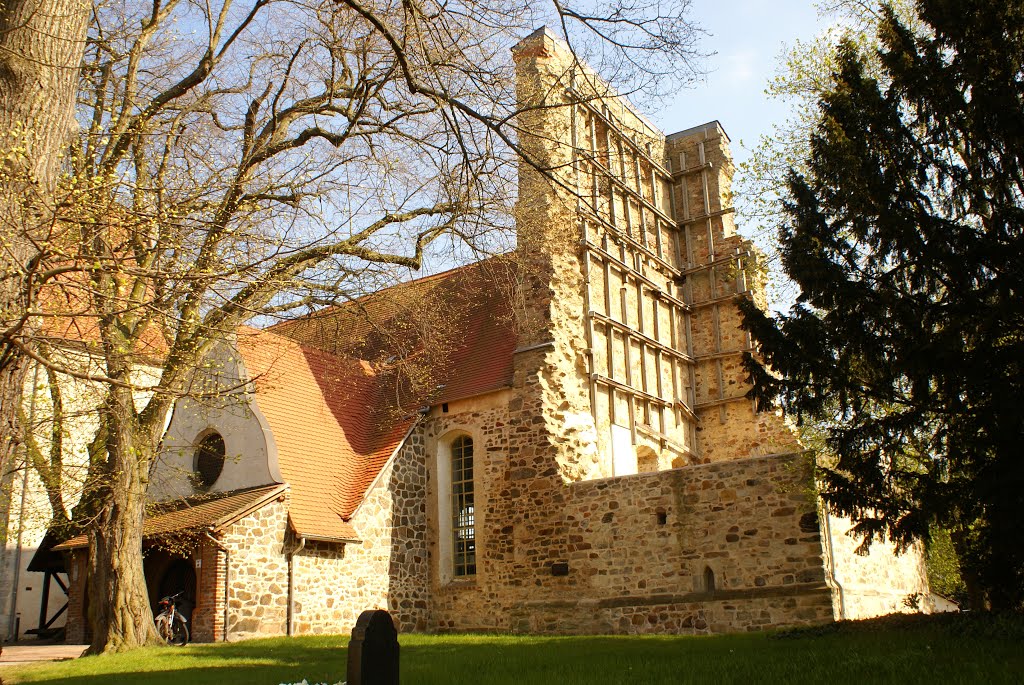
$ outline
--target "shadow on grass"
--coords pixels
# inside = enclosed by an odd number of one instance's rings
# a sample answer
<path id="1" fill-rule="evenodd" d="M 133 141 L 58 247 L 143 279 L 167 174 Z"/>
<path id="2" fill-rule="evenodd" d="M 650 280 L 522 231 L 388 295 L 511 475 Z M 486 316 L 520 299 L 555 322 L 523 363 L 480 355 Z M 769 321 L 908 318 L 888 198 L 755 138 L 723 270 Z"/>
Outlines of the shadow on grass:
<path id="1" fill-rule="evenodd" d="M 327 638 L 251 640 L 245 642 L 209 645 L 193 645 L 183 648 L 148 648 L 121 655 L 84 657 L 70 662 L 34 665 L 0 672 L 0 684 L 45 682 L 62 685 L 136 685 L 213 685 L 294 683 L 306 679 L 311 683 L 321 682 L 334 683 L 344 680 L 347 657 L 347 637 L 332 636 Z"/>
<path id="2" fill-rule="evenodd" d="M 1005 683 L 1019 685 L 1024 668 L 1017 621 L 971 618 L 895 619 L 873 623 L 846 624 L 825 630 L 797 632 L 779 640 L 761 633 L 710 637 L 653 636 L 643 637 L 545 637 L 498 635 L 400 635 L 402 685 L 589 685 L 635 683 L 646 685 L 684 685 L 688 683 L 831 683 L 889 683 L 933 685 L 937 683 Z M 112 657 L 93 657 L 19 673 L 17 682 L 44 682 L 66 685 L 134 684 L 155 685 L 274 685 L 301 681 L 335 683 L 345 679 L 347 636 L 259 639 L 240 643 L 145 650 Z"/>

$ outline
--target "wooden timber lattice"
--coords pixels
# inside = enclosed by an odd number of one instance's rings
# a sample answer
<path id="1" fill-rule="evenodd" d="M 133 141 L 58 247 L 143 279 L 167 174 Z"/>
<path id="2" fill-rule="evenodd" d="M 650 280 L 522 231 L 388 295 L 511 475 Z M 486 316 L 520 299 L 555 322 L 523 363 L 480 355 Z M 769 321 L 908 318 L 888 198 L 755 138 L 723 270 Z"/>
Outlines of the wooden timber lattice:
<path id="1" fill-rule="evenodd" d="M 696 356 L 697 362 L 712 362 L 716 377 L 717 397 L 693 403 L 696 410 L 719 408 L 719 423 L 725 423 L 727 416 L 727 405 L 736 402 L 751 402 L 746 396 L 725 396 L 724 360 L 748 352 L 753 348 L 748 333 L 744 345 L 738 349 L 723 349 L 721 330 L 721 305 L 748 296 L 749 290 L 746 280 L 745 263 L 751 256 L 747 249 L 737 248 L 726 254 L 716 254 L 713 220 L 734 212 L 733 206 L 712 210 L 710 196 L 708 175 L 714 166 L 706 158 L 705 140 L 697 144 L 698 164 L 688 166 L 685 152 L 680 153 L 679 168 L 672 176 L 680 182 L 683 205 L 678 225 L 682 230 L 686 253 L 686 265 L 681 271 L 684 278 L 684 298 L 693 310 L 711 307 L 714 350 Z M 690 276 L 707 273 L 710 297 L 696 302 Z M 689 179 L 699 176 L 701 188 L 701 206 L 696 214 L 691 210 L 689 199 Z M 706 261 L 698 263 L 695 257 L 693 230 L 705 228 Z M 736 268 L 735 285 L 731 292 L 719 292 L 720 272 L 721 268 Z"/>
<path id="2" fill-rule="evenodd" d="M 672 209 L 665 211 L 658 203 L 666 201 L 673 207 L 672 174 L 653 158 L 646 146 L 625 134 L 606 106 L 599 107 L 578 97 L 571 115 L 573 158 L 584 253 L 586 327 L 591 408 L 598 426 L 603 425 L 597 395 L 607 396 L 608 426 L 628 424 L 634 446 L 639 434 L 692 459 L 696 457 L 692 343 L 690 339 L 689 306 L 670 292 L 672 281 L 680 276 L 679 228 Z M 687 444 L 683 444 L 668 434 L 681 428 Z M 598 271 L 603 287 L 594 292 L 594 271 Z M 626 407 L 627 417 L 618 416 L 622 400 Z M 589 188 L 583 188 L 582 175 L 589 176 Z M 600 358 L 604 358 L 604 373 L 598 372 Z M 621 352 L 621 365 L 617 364 L 617 351 Z M 580 136 L 581 123 L 586 135 Z"/>

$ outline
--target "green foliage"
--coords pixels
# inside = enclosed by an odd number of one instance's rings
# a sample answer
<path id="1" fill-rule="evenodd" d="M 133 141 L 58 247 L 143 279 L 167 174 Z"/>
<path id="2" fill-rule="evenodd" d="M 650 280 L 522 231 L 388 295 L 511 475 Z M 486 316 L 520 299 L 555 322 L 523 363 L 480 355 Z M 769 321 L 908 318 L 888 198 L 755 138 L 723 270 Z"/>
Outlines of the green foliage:
<path id="1" fill-rule="evenodd" d="M 951 535 L 947 529 L 933 528 L 926 549 L 926 561 L 929 584 L 933 592 L 958 602 L 963 608 L 968 602 L 967 589 L 962 577 L 959 560 L 953 544 Z"/>
<path id="2" fill-rule="evenodd" d="M 820 96 L 833 87 L 838 58 L 837 47 L 844 40 L 857 46 L 865 57 L 869 73 L 876 76 L 881 70 L 876 54 L 882 42 L 878 32 L 883 2 L 879 0 L 828 0 L 816 3 L 819 19 L 827 26 L 815 37 L 796 41 L 782 50 L 775 75 L 768 84 L 765 94 L 791 106 L 787 120 L 773 124 L 770 133 L 762 135 L 751 151 L 751 156 L 739 166 L 736 181 L 737 206 L 740 213 L 738 222 L 751 232 L 757 245 L 766 255 L 772 270 L 769 278 L 770 294 L 776 301 L 787 302 L 795 297 L 793 285 L 781 270 L 775 238 L 779 199 L 785 192 L 789 170 L 794 167 L 802 172 L 809 150 L 809 137 L 821 119 L 816 104 Z M 912 0 L 893 0 L 890 4 L 898 17 L 916 30 L 920 26 L 914 14 Z"/>
<path id="3" fill-rule="evenodd" d="M 670 636 L 620 637 L 547 637 L 495 635 L 401 635 L 401 681 L 407 685 L 546 685 L 592 685 L 633 682 L 649 685 L 679 685 L 689 683 L 901 683 L 1017 683 L 1024 661 L 1018 646 L 1024 627 L 1021 617 L 971 616 L 893 618 L 879 622 L 852 622 L 788 635 L 786 639 L 772 639 L 766 634 L 705 637 Z M 2 672 L 5 683 L 49 682 L 64 685 L 120 685 L 129 683 L 211 685 L 292 683 L 301 681 L 333 683 L 344 679 L 347 638 L 341 635 L 274 639 L 178 648 L 148 648 L 122 655 L 83 658 L 72 662 Z"/>
<path id="4" fill-rule="evenodd" d="M 915 5 L 922 29 L 912 30 L 887 9 L 879 22 L 878 76 L 872 74 L 867 56 L 849 40 L 839 46 L 834 84 L 819 100 L 820 121 L 810 139 L 804 172 L 790 173 L 780 233 L 782 264 L 801 292 L 790 314 L 770 318 L 746 305 L 745 324 L 759 343 L 765 366 L 749 360 L 757 399 L 764 405 L 777 401 L 796 419 L 823 422 L 835 464 L 822 469 L 825 498 L 836 511 L 857 521 L 856 530 L 868 540 L 887 537 L 900 545 L 927 538 L 935 525 L 951 530 L 966 578 L 996 607 L 1019 607 L 1024 601 L 1024 547 L 1019 542 L 1018 522 L 1024 506 L 1024 461 L 1018 456 L 1024 433 L 1024 217 L 1024 2 L 1000 0 L 921 0 Z"/>

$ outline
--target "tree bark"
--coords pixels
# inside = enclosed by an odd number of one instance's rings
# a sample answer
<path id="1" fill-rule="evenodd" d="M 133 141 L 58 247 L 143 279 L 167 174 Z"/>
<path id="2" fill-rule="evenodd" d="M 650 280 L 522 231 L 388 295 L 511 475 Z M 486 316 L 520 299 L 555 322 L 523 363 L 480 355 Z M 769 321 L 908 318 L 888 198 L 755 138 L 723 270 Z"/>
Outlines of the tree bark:
<path id="1" fill-rule="evenodd" d="M 142 544 L 149 470 L 159 442 L 159 434 L 153 435 L 137 422 L 131 390 L 112 388 L 108 397 L 106 450 L 107 456 L 105 466 L 95 477 L 89 497 L 100 508 L 90 514 L 89 533 L 88 581 L 90 603 L 88 620 L 92 629 L 92 640 L 87 654 L 122 652 L 144 645 L 158 643 L 160 639 L 155 628 L 143 567 Z"/>
<path id="2" fill-rule="evenodd" d="M 16 415 L 29 367 L 14 341 L 23 343 L 33 333 L 26 315 L 29 292 L 28 266 L 39 251 L 32 241 L 49 220 L 60 164 L 60 152 L 65 148 L 75 124 L 74 113 L 80 63 L 83 55 L 90 5 L 82 0 L 0 0 L 0 443 L 0 472 L 4 471 L 21 435 Z"/>

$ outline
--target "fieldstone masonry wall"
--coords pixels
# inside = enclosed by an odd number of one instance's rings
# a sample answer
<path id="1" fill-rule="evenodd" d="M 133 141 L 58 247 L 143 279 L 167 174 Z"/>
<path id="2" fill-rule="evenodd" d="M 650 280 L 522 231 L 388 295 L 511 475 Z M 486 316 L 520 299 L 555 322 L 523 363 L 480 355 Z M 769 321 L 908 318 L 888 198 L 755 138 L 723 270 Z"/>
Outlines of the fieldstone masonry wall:
<path id="1" fill-rule="evenodd" d="M 483 512 L 478 527 L 478 565 L 476 578 L 440 584 L 434 576 L 433 627 L 443 630 L 500 630 L 547 633 L 616 633 L 737 631 L 831 620 L 832 602 L 822 562 L 823 553 L 807 459 L 801 456 L 771 456 L 565 485 L 553 467 L 537 472 L 543 457 L 531 465 L 514 457 L 518 422 L 510 416 L 512 458 L 481 452 L 476 481 Z M 486 417 L 465 415 L 444 420 L 464 425 Z M 567 565 L 567 575 L 552 575 L 559 564 Z"/>
<path id="2" fill-rule="evenodd" d="M 402 631 L 425 630 L 428 626 L 427 615 L 428 607 L 427 580 L 428 567 L 426 503 L 427 469 L 422 431 L 410 435 L 390 464 L 386 467 L 353 516 L 352 523 L 361 538 L 361 542 L 344 544 L 309 544 L 296 555 L 294 561 L 296 605 L 295 610 L 295 629 L 297 633 L 349 633 L 362 610 L 380 608 L 391 611 Z"/>
<path id="3" fill-rule="evenodd" d="M 231 525 L 220 538 L 221 543 L 231 551 L 230 559 L 227 631 L 230 640 L 269 635 L 278 635 L 286 633 L 288 572 L 284 549 L 287 526 L 287 503 L 276 501 L 267 504 Z"/>
<path id="4" fill-rule="evenodd" d="M 602 470 L 597 449 L 597 434 L 589 400 L 586 351 L 588 344 L 582 332 L 585 314 L 583 275 L 579 266 L 579 241 L 575 198 L 552 190 L 560 185 L 569 186 L 574 183 L 572 170 L 573 148 L 569 143 L 572 136 L 573 123 L 568 93 L 562 84 L 573 70 L 571 63 L 553 58 L 558 48 L 543 30 L 515 48 L 517 98 L 525 110 L 520 116 L 521 144 L 538 166 L 547 170 L 545 175 L 525 163 L 519 167 L 519 197 L 516 208 L 517 262 L 520 271 L 523 306 L 516 311 L 517 343 L 522 350 L 545 345 L 549 356 L 548 372 L 541 380 L 548 410 L 536 415 L 547 422 L 547 430 L 559 438 L 554 444 L 555 458 L 568 479 L 591 477 Z"/>

